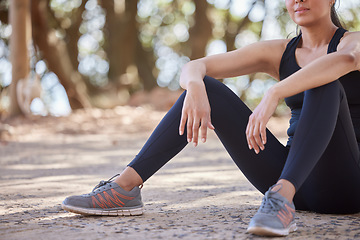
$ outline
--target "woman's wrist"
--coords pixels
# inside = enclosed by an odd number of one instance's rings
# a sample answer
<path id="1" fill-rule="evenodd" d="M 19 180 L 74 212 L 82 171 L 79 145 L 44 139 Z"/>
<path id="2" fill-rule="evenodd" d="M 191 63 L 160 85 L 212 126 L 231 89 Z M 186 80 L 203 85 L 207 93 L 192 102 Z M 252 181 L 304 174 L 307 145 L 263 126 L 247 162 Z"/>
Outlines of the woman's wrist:
<path id="1" fill-rule="evenodd" d="M 181 87 L 187 90 L 193 85 L 198 86 L 204 85 L 203 80 L 204 75 L 205 77 L 205 72 L 206 72 L 203 64 L 196 60 L 194 60 L 189 62 L 183 66 L 182 71 L 180 78 L 180 83 Z"/>
<path id="2" fill-rule="evenodd" d="M 186 86 L 188 91 L 193 91 L 191 90 L 199 91 L 197 90 L 204 88 L 205 90 L 205 85 L 202 79 L 201 80 L 200 82 L 198 79 L 193 79 L 188 81 Z"/>
<path id="3" fill-rule="evenodd" d="M 274 85 L 267 91 L 267 95 L 272 99 L 275 99 L 273 100 L 279 102 L 283 97 L 282 97 L 280 89 L 278 83 Z"/>

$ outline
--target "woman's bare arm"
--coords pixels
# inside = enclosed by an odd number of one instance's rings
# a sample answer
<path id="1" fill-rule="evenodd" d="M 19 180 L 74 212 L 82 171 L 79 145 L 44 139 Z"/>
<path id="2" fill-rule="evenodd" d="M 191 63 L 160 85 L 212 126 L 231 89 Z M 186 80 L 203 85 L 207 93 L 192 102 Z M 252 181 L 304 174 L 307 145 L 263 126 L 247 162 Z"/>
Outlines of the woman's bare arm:
<path id="1" fill-rule="evenodd" d="M 310 63 L 303 68 L 277 84 L 270 90 L 280 99 L 294 95 L 306 90 L 321 86 L 331 82 L 352 71 L 360 70 L 360 32 L 353 32 L 345 35 L 339 45 L 337 52 L 325 55 Z"/>
<path id="2" fill-rule="evenodd" d="M 192 81 L 197 81 L 202 80 L 205 75 L 215 78 L 226 78 L 249 74 L 257 72 L 262 72 L 267 73 L 277 79 L 279 78 L 279 73 L 278 71 L 282 55 L 289 40 L 271 40 L 269 41 L 263 41 L 257 42 L 236 50 L 221 54 L 218 54 L 191 61 L 183 67 L 180 79 L 180 83 L 183 88 L 187 90 L 187 84 Z"/>
<path id="3" fill-rule="evenodd" d="M 207 128 L 215 129 L 211 122 L 210 113 L 211 109 L 208 100 L 203 79 L 207 75 L 216 78 L 225 78 L 248 74 L 256 72 L 265 72 L 278 79 L 279 74 L 278 71 L 282 54 L 287 44 L 288 40 L 274 40 L 268 41 L 258 42 L 237 50 L 230 52 L 206 57 L 189 62 L 183 67 L 180 79 L 180 83 L 183 88 L 188 90 L 184 101 L 179 129 L 179 135 L 183 134 L 186 126 L 188 142 L 193 142 L 196 147 L 199 135 L 199 125 L 201 132 L 201 140 L 205 143 L 207 136 Z"/>
<path id="4" fill-rule="evenodd" d="M 275 110 L 279 100 L 283 98 L 295 95 L 306 90 L 321 86 L 331 82 L 352 71 L 360 70 L 360 32 L 353 32 L 345 35 L 338 46 L 337 52 L 325 55 L 310 63 L 303 68 L 282 81 L 277 83 L 269 89 L 260 103 L 255 109 L 250 117 L 246 132 L 249 148 L 254 149 L 257 154 L 261 148 L 262 151 L 266 142 L 266 125 L 269 119 Z"/>

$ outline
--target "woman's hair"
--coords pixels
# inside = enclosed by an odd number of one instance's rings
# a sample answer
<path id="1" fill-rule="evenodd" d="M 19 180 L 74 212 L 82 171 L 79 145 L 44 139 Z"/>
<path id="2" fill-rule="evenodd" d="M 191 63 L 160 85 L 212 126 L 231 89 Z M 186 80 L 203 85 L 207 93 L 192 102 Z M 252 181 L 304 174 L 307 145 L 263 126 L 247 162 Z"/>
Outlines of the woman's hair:
<path id="1" fill-rule="evenodd" d="M 339 18 L 335 8 L 335 3 L 334 3 L 331 8 L 331 19 L 334 25 L 336 25 L 338 27 L 343 28 L 343 25 Z"/>

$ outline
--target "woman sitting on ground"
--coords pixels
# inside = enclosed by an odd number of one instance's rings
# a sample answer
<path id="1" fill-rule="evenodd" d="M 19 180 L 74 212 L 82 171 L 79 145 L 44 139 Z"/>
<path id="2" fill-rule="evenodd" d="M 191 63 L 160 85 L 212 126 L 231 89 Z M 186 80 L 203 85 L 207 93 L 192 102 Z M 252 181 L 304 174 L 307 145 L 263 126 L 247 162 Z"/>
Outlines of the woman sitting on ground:
<path id="1" fill-rule="evenodd" d="M 248 232 L 261 235 L 286 235 L 297 229 L 294 220 L 295 209 L 313 211 L 321 213 L 360 213 L 360 164 L 359 160 L 360 122 L 360 32 L 349 32 L 343 29 L 337 17 L 334 6 L 336 0 L 285 0 L 287 9 L 292 19 L 300 28 L 300 34 L 292 39 L 261 41 L 234 51 L 190 61 L 183 67 L 180 79 L 181 86 L 186 90 L 160 123 L 139 153 L 122 173 L 113 180 L 103 181 L 89 194 L 67 197 L 61 206 L 67 211 L 88 215 L 138 215 L 144 213 L 139 186 L 191 142 L 196 146 L 199 138 L 205 143 L 207 136 L 207 128 L 214 130 L 233 160 L 246 177 L 264 196 L 261 206 L 250 222 Z M 265 72 L 280 81 L 268 90 L 260 103 L 253 112 L 228 88 L 213 78 L 227 78 L 256 72 Z M 279 100 L 284 98 L 292 113 L 288 131 L 289 139 L 285 147 L 266 129 L 266 124 L 278 105 Z"/>

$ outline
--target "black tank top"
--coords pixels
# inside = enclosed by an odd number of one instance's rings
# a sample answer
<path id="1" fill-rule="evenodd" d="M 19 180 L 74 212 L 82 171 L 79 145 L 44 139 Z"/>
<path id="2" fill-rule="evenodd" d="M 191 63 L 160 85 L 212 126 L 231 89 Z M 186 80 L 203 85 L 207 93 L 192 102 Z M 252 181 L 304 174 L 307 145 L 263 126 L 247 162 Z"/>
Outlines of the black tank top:
<path id="1" fill-rule="evenodd" d="M 345 90 L 351 115 L 352 120 L 358 144 L 360 141 L 360 71 L 353 71 L 343 76 L 339 79 Z M 295 53 L 296 49 L 301 38 L 301 34 L 289 41 L 283 55 L 281 61 L 279 70 L 280 76 L 280 80 L 284 79 L 301 69 L 296 60 Z M 287 131 L 289 137 L 287 145 L 290 146 L 293 138 L 300 115 L 304 96 L 304 92 L 303 92 L 290 97 L 285 98 L 285 103 L 289 106 L 291 110 L 291 114 L 290 125 Z M 342 28 L 338 28 L 331 40 L 328 46 L 327 54 L 337 51 L 337 47 L 346 30 Z"/>

